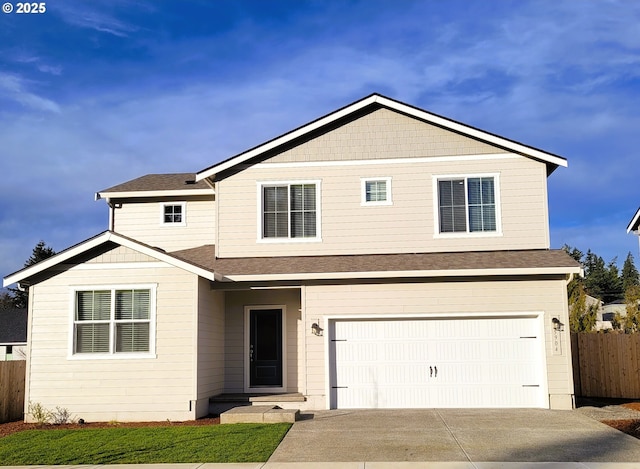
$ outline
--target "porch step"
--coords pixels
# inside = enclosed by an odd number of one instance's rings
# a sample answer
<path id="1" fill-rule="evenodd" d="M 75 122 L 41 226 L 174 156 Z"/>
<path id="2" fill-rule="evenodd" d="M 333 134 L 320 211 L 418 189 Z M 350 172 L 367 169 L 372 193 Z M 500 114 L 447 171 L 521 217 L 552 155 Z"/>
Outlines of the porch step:
<path id="1" fill-rule="evenodd" d="M 224 412 L 236 407 L 245 406 L 270 405 L 268 406 L 290 409 L 305 409 L 306 397 L 300 393 L 283 393 L 279 394 L 255 393 L 223 393 L 209 398 L 209 413 L 216 415 L 220 415 Z"/>
<path id="2" fill-rule="evenodd" d="M 283 407 L 282 406 L 288 403 L 296 403 L 305 402 L 306 398 L 300 393 L 285 393 L 281 394 L 271 394 L 251 396 L 249 400 L 253 406 L 257 405 L 271 405 Z"/>
<path id="3" fill-rule="evenodd" d="M 276 406 L 264 405 L 254 405 L 250 406 L 244 406 L 236 407 L 220 414 L 220 424 L 245 423 L 294 423 L 299 417 L 300 411 L 297 409 L 282 409 Z"/>

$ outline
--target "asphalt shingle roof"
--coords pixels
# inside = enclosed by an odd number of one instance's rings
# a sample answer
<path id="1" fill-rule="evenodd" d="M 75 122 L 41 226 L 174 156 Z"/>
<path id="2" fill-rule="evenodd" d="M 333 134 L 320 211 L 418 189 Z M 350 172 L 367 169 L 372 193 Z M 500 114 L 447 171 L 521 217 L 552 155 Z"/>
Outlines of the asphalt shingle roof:
<path id="1" fill-rule="evenodd" d="M 101 191 L 99 193 L 124 192 L 135 192 L 183 190 L 210 189 L 205 181 L 195 182 L 195 173 L 175 173 L 173 174 L 149 174 L 123 183 Z"/>
<path id="2" fill-rule="evenodd" d="M 393 254 L 307 256 L 257 257 L 229 258 L 215 258 L 215 248 L 212 244 L 195 248 L 169 253 L 174 256 L 198 266 L 225 276 L 232 275 L 293 274 L 367 272 L 436 271 L 459 270 L 559 268 L 574 269 L 581 265 L 561 250 L 480 251 L 476 252 Z"/>

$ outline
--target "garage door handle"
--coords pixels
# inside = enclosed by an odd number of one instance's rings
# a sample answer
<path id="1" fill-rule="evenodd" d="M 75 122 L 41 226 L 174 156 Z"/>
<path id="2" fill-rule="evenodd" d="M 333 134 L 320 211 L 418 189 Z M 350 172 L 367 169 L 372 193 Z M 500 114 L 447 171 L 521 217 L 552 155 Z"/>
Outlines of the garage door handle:
<path id="1" fill-rule="evenodd" d="M 433 376 L 437 378 L 438 371 L 437 367 L 438 366 L 434 367 L 435 371 L 435 376 Z"/>
<path id="2" fill-rule="evenodd" d="M 438 371 L 437 366 L 435 367 L 430 366 L 429 368 L 430 370 L 430 377 L 435 377 L 437 378 Z M 434 373 L 435 370 L 435 375 Z"/>
<path id="3" fill-rule="evenodd" d="M 540 385 L 534 385 L 530 384 L 532 385 L 522 385 L 522 387 L 540 387 Z"/>

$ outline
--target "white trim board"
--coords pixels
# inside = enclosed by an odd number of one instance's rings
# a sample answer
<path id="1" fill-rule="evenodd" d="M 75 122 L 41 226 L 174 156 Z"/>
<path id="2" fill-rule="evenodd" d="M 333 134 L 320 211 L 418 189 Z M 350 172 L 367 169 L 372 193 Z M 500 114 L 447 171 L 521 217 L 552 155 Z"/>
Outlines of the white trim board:
<path id="1" fill-rule="evenodd" d="M 478 140 L 507 149 L 531 158 L 553 165 L 566 167 L 568 163 L 564 158 L 519 143 L 443 117 L 377 94 L 371 95 L 274 139 L 229 159 L 201 171 L 194 176 L 197 181 L 212 177 L 221 172 L 243 163 L 253 158 L 321 128 L 349 115 L 375 104 L 391 109 Z"/>

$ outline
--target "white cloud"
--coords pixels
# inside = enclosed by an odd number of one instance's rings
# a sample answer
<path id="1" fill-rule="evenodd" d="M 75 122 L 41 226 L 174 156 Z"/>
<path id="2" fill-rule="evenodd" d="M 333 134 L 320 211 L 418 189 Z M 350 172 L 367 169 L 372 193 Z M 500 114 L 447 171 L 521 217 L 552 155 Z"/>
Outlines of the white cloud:
<path id="1" fill-rule="evenodd" d="M 33 110 L 52 112 L 59 113 L 61 110 L 58 104 L 51 100 L 38 95 L 32 92 L 27 89 L 30 82 L 16 75 L 0 72 L 0 96 L 4 96 L 5 98 L 16 102 Z"/>

